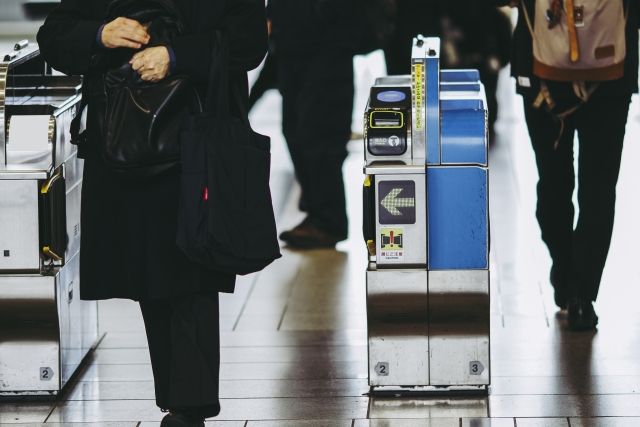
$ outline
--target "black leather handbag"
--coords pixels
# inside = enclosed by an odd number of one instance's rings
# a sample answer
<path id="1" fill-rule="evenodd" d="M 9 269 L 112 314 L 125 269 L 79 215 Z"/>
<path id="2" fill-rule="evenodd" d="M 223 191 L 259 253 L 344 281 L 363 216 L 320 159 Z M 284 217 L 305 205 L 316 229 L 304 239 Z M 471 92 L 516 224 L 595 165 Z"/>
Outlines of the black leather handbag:
<path id="1" fill-rule="evenodd" d="M 269 183 L 270 167 L 270 141 L 268 137 L 258 134 L 251 129 L 246 110 L 237 117 L 230 115 L 230 99 L 235 101 L 241 111 L 240 95 L 229 86 L 228 47 L 223 35 L 218 32 L 214 35 L 209 86 L 204 113 L 187 116 L 181 138 L 181 189 L 178 219 L 177 245 L 189 259 L 212 270 L 242 275 L 259 271 L 281 256 L 278 241 Z"/>
<path id="2" fill-rule="evenodd" d="M 179 138 L 181 126 L 186 115 L 200 110 L 200 104 L 197 92 L 191 83 L 190 79 L 183 76 L 170 76 L 156 83 L 141 82 L 135 71 L 128 65 L 107 73 L 104 78 L 105 94 L 106 98 L 104 115 L 102 156 L 106 164 L 115 170 L 125 174 L 149 177 L 173 168 L 179 164 L 180 156 Z"/>
<path id="3" fill-rule="evenodd" d="M 83 93 L 83 106 L 89 104 L 91 108 L 99 111 L 92 113 L 100 117 L 100 152 L 105 164 L 113 170 L 133 177 L 148 178 L 178 166 L 180 159 L 179 134 L 185 116 L 202 110 L 197 90 L 187 75 L 171 75 L 158 82 L 144 82 L 128 63 L 135 51 L 128 49 L 115 49 L 104 52 L 101 63 L 105 69 L 102 80 L 102 89 L 91 94 Z M 150 36 L 149 46 L 171 45 L 173 39 L 183 31 L 183 23 L 172 0 L 115 0 L 109 4 L 107 21 L 123 16 L 135 20 L 145 25 Z M 72 127 L 72 135 L 78 134 L 80 113 Z M 73 138 L 72 142 L 83 142 L 82 136 Z"/>

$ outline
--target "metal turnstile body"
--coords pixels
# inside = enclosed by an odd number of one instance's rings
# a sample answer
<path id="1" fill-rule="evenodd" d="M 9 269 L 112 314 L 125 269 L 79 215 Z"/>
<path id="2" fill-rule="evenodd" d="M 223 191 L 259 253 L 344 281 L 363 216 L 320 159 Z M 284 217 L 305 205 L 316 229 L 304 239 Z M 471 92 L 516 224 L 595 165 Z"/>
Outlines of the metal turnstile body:
<path id="1" fill-rule="evenodd" d="M 417 387 L 438 390 L 485 390 L 490 383 L 490 332 L 487 115 L 485 91 L 475 70 L 440 70 L 439 61 L 440 39 L 418 37 L 414 41 L 412 57 L 412 75 L 380 78 L 372 89 L 365 117 L 365 145 L 364 232 L 368 250 L 367 292 L 369 383 L 371 387 Z"/>
<path id="2" fill-rule="evenodd" d="M 69 126 L 78 109 L 80 99 L 81 77 L 53 76 L 35 46 L 20 42 L 14 51 L 1 58 L 0 67 L 0 396 L 57 395 L 69 380 L 98 339 L 97 302 L 80 301 L 79 285 L 80 213 L 83 164 L 77 157 L 76 147 L 70 144 Z"/>

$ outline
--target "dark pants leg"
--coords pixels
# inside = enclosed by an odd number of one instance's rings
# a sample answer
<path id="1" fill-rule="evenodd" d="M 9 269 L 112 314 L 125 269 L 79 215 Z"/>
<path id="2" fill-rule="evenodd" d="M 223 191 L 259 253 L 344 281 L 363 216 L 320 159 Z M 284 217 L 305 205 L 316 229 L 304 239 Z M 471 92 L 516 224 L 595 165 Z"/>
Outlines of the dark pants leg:
<path id="1" fill-rule="evenodd" d="M 302 195 L 309 220 L 316 226 L 334 235 L 346 237 L 348 229 L 342 167 L 347 154 L 346 145 L 350 137 L 354 92 L 352 55 L 347 52 L 321 52 L 309 57 L 287 57 L 279 56 L 280 89 L 283 97 L 283 130 L 298 179 L 302 189 Z"/>
<path id="2" fill-rule="evenodd" d="M 614 222 L 616 197 L 616 187 L 618 179 L 626 125 L 630 101 L 630 97 L 605 97 L 591 100 L 576 116 L 578 134 L 580 142 L 579 155 L 578 188 L 579 218 L 573 236 L 572 270 L 570 281 L 570 293 L 594 301 L 597 296 L 602 275 L 610 245 Z"/>
<path id="3" fill-rule="evenodd" d="M 615 189 L 619 171 L 621 154 L 629 103 L 629 99 L 624 97 L 596 97 L 565 121 L 565 129 L 557 149 L 553 147 L 560 130 L 560 124 L 546 111 L 535 109 L 531 106 L 533 99 L 525 97 L 525 115 L 535 154 L 539 174 L 537 212 L 537 217 L 542 233 L 542 237 L 548 248 L 553 261 L 555 281 L 554 286 L 572 296 L 595 300 L 610 244 L 615 210 Z M 578 189 L 579 213 L 578 224 L 574 231 L 574 208 L 572 200 L 575 183 L 573 140 L 576 129 L 579 137 L 579 164 Z"/>
<path id="4" fill-rule="evenodd" d="M 204 293 L 180 297 L 172 300 L 154 299 L 140 302 L 146 329 L 154 377 L 157 405 L 163 409 L 183 411 L 195 417 L 208 418 L 216 415 L 221 411 L 218 398 L 219 384 L 219 369 L 220 359 L 218 294 Z"/>
<path id="5" fill-rule="evenodd" d="M 572 120 L 566 120 L 565 128 L 557 149 L 553 148 L 560 131 L 560 124 L 545 110 L 532 108 L 533 99 L 524 98 L 525 115 L 532 144 L 535 154 L 539 178 L 537 186 L 537 201 L 536 216 L 541 229 L 542 237 L 548 248 L 553 262 L 554 285 L 559 293 L 565 295 L 568 291 L 568 285 L 571 266 L 572 241 L 574 218 L 574 206 L 572 200 L 575 184 L 573 142 L 575 131 Z"/>

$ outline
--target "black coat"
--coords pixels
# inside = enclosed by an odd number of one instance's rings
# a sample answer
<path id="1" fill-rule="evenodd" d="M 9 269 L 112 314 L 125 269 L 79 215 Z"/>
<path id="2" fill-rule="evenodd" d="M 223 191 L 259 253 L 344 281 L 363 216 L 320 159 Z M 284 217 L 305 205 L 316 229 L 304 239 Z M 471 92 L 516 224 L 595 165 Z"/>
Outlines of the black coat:
<path id="1" fill-rule="evenodd" d="M 149 181 L 137 181 L 120 177 L 107 168 L 96 150 L 100 136 L 89 104 L 88 125 L 89 142 L 84 148 L 85 160 L 81 222 L 82 227 L 81 250 L 81 298 L 88 299 L 126 298 L 137 300 L 152 298 L 168 298 L 182 294 L 207 291 L 234 291 L 235 276 L 206 270 L 188 261 L 175 244 L 179 187 L 179 173 L 175 171 Z M 178 0 L 177 4 L 183 14 L 186 30 L 172 45 L 175 55 L 177 73 L 190 75 L 197 83 L 202 92 L 206 86 L 214 30 L 226 31 L 230 53 L 230 82 L 246 100 L 248 91 L 246 72 L 258 66 L 266 52 L 267 40 L 264 0 Z M 100 48 L 96 39 L 97 33 L 105 18 L 109 0 L 62 0 L 62 4 L 50 14 L 37 35 L 42 55 L 52 67 L 68 74 L 85 75 L 85 84 L 88 90 L 96 90 L 102 71 L 96 65 Z M 234 107 L 231 114 L 240 115 L 245 108 Z"/>
<path id="2" fill-rule="evenodd" d="M 627 96 L 638 91 L 639 41 L 638 30 L 640 22 L 640 0 L 624 0 L 625 6 L 629 8 L 626 25 L 626 55 L 624 77 L 620 79 L 602 83 L 600 89 L 596 92 L 596 96 Z M 518 86 L 518 93 L 535 96 L 539 90 L 538 79 L 533 76 L 533 47 L 532 38 L 522 11 L 522 2 L 520 2 L 518 20 L 514 33 L 512 48 L 511 71 L 513 77 L 528 77 L 532 83 L 531 89 Z M 535 18 L 535 0 L 529 0 L 525 2 L 530 16 Z M 490 5 L 505 6 L 510 4 L 511 0 L 489 0 Z"/>

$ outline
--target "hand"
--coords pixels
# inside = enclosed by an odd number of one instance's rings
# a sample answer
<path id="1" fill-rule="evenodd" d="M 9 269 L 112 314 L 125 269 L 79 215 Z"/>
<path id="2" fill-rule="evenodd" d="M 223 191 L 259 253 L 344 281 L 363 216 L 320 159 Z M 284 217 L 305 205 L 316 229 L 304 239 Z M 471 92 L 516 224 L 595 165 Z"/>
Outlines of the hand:
<path id="1" fill-rule="evenodd" d="M 170 66 L 170 58 L 168 50 L 165 46 L 158 46 L 145 49 L 135 54 L 130 61 L 132 67 L 141 77 L 144 81 L 156 82 L 163 79 L 168 75 Z"/>
<path id="2" fill-rule="evenodd" d="M 110 49 L 123 47 L 126 48 L 139 49 L 149 43 L 150 37 L 145 27 L 137 21 L 122 17 L 119 17 L 104 26 L 102 31 L 101 38 L 102 43 L 105 47 Z"/>

